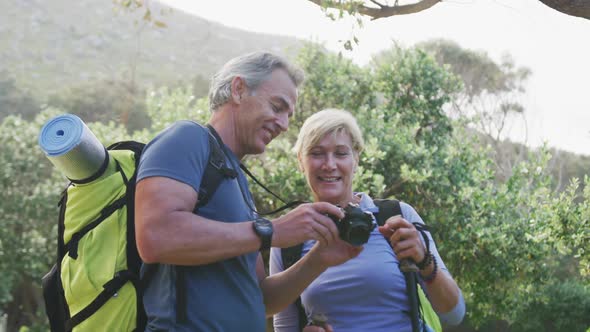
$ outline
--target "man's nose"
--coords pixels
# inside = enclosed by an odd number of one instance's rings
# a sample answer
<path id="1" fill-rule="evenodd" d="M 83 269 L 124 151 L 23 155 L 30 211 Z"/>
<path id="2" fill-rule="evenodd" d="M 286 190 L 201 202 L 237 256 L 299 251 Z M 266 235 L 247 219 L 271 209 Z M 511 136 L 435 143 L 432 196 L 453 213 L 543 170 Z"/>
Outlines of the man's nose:
<path id="1" fill-rule="evenodd" d="M 281 132 L 283 132 L 287 131 L 289 123 L 289 118 L 287 114 L 281 114 L 278 118 L 276 122 Z"/>

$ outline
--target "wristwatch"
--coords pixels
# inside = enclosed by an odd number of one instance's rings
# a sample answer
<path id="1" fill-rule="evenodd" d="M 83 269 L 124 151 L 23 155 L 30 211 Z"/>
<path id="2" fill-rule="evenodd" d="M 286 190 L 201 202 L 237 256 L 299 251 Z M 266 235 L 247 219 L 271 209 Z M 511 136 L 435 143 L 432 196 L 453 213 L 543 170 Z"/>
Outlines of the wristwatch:
<path id="1" fill-rule="evenodd" d="M 254 220 L 253 224 L 253 228 L 255 232 L 261 239 L 261 245 L 260 250 L 266 250 L 270 249 L 271 245 L 272 238 L 273 232 L 273 226 L 271 221 L 265 218 L 259 217 Z"/>

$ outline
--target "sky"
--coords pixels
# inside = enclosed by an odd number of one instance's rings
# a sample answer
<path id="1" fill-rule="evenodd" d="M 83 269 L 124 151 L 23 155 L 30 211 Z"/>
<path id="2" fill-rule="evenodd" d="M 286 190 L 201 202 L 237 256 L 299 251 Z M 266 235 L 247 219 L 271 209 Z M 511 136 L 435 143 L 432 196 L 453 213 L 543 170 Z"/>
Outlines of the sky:
<path id="1" fill-rule="evenodd" d="M 526 123 L 518 120 L 511 124 L 509 135 L 511 139 L 536 147 L 546 142 L 549 146 L 590 156 L 590 20 L 569 16 L 548 7 L 536 0 L 451 0 L 442 2 L 423 12 L 374 20 L 365 20 L 363 28 L 353 27 L 352 20 L 346 19 L 335 22 L 326 17 L 319 7 L 306 0 L 160 0 L 173 7 L 228 26 L 250 31 L 284 35 L 323 43 L 328 49 L 339 52 L 361 65 L 366 64 L 374 54 L 390 47 L 395 42 L 407 47 L 419 42 L 435 38 L 443 38 L 455 41 L 463 48 L 486 52 L 498 62 L 503 54 L 511 55 L 517 66 L 525 66 L 532 70 L 523 99 Z M 344 50 L 340 41 L 350 39 L 353 33 L 360 40 L 351 53 Z"/>

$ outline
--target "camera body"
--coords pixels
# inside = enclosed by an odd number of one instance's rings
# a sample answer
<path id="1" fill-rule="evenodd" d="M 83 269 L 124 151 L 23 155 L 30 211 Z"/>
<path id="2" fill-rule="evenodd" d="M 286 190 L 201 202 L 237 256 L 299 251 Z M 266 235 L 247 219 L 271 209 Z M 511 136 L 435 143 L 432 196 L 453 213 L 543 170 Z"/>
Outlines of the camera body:
<path id="1" fill-rule="evenodd" d="M 371 232 L 376 227 L 373 223 L 373 218 L 371 213 L 363 211 L 359 206 L 352 203 L 349 203 L 343 210 L 345 217 L 338 221 L 334 216 L 331 216 L 338 228 L 340 238 L 354 246 L 360 246 L 367 242 Z"/>

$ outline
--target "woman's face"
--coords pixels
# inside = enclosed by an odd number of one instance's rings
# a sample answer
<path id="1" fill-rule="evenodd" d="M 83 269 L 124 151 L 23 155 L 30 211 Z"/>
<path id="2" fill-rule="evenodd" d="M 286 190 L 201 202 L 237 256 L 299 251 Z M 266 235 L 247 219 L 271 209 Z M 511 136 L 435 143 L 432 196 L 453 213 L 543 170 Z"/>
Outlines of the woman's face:
<path id="1" fill-rule="evenodd" d="M 358 154 L 353 150 L 351 138 L 348 133 L 342 131 L 337 133 L 329 133 L 322 138 L 316 145 L 310 147 L 309 151 L 300 156 L 300 164 L 306 177 L 309 186 L 316 201 L 324 201 L 343 206 L 352 201 L 352 182 L 358 161 Z"/>

